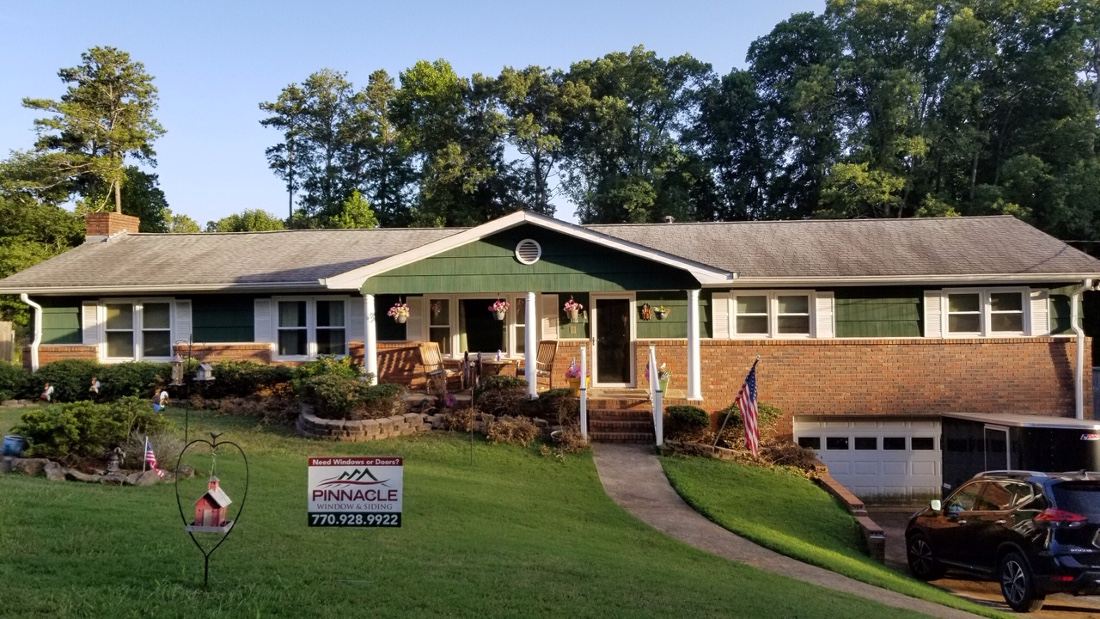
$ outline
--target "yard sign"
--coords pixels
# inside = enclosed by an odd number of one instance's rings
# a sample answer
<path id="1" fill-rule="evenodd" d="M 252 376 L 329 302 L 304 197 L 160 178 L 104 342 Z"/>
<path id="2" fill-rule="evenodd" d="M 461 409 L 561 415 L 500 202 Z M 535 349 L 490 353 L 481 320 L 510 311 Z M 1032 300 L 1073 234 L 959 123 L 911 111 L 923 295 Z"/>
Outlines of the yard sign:
<path id="1" fill-rule="evenodd" d="M 308 526 L 365 527 L 401 527 L 403 476 L 403 459 L 399 457 L 309 457 L 308 480 Z"/>

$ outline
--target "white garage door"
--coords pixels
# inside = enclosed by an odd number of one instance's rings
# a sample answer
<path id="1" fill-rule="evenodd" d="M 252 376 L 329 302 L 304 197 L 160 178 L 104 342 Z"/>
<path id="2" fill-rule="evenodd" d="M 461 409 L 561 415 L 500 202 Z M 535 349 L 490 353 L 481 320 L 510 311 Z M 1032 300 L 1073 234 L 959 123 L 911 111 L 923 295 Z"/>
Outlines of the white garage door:
<path id="1" fill-rule="evenodd" d="M 826 464 L 832 477 L 867 503 L 886 498 L 903 498 L 917 500 L 939 497 L 942 480 L 942 462 L 939 420 L 924 419 L 896 420 L 844 418 L 796 417 L 794 421 L 794 434 L 797 444 L 815 449 L 820 460 Z"/>

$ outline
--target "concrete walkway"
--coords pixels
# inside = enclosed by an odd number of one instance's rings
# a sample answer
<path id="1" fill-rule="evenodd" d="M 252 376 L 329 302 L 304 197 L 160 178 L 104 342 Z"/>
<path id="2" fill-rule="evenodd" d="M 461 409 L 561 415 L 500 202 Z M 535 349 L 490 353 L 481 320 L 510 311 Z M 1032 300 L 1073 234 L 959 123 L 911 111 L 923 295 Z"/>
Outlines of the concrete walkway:
<path id="1" fill-rule="evenodd" d="M 784 556 L 759 546 L 724 529 L 701 516 L 686 504 L 673 489 L 665 476 L 652 446 L 594 443 L 592 447 L 597 471 L 605 490 L 614 501 L 642 521 L 670 536 L 711 554 L 771 572 L 873 600 L 889 606 L 917 611 L 931 616 L 948 618 L 975 617 L 971 614 L 885 590 Z"/>

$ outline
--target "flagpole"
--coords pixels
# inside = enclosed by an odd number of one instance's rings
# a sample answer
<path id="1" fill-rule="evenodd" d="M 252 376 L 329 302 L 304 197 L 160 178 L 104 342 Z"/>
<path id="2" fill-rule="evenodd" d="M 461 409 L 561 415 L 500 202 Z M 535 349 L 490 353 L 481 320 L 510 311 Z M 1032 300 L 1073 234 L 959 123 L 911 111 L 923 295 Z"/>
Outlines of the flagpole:
<path id="1" fill-rule="evenodd" d="M 142 470 L 143 474 L 146 470 L 146 454 L 148 453 L 149 445 L 149 441 L 147 435 L 145 438 L 145 449 L 142 456 L 143 467 Z"/>
<path id="2" fill-rule="evenodd" d="M 721 435 L 725 428 L 731 414 L 732 413 L 728 411 L 723 421 L 722 425 L 716 435 L 712 448 L 717 449 L 717 443 L 720 439 Z M 760 359 L 760 355 L 757 355 L 755 359 L 752 368 L 756 366 Z M 739 412 L 741 407 L 738 407 Z M 736 399 L 735 402 L 736 405 Z"/>

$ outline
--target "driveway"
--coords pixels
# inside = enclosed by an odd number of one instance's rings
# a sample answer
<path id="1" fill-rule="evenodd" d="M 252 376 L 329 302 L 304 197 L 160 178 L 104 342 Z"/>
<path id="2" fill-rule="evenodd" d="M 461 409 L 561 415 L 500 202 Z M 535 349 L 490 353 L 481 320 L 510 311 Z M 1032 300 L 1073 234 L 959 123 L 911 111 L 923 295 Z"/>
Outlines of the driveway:
<path id="1" fill-rule="evenodd" d="M 888 566 L 908 574 L 904 541 L 904 532 L 908 517 L 919 508 L 868 507 L 868 515 L 884 529 L 886 537 L 885 559 Z M 978 580 L 949 572 L 948 577 L 930 583 L 971 601 L 1009 613 L 1013 612 L 1005 603 L 997 583 Z M 1066 594 L 1048 596 L 1041 611 L 1026 616 L 1047 619 L 1084 619 L 1090 617 L 1100 617 L 1100 596 L 1075 597 Z"/>

